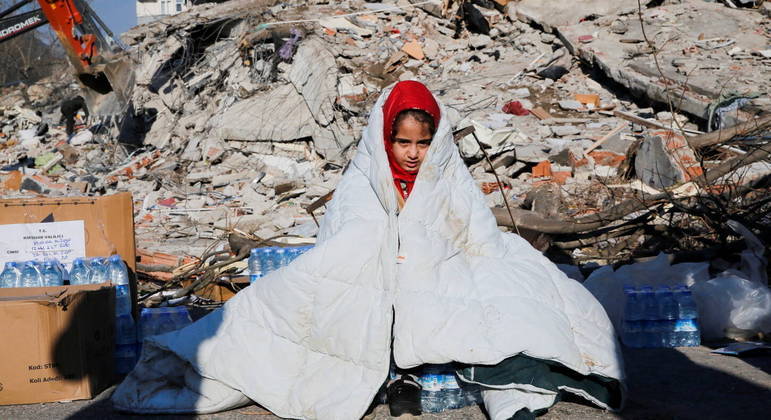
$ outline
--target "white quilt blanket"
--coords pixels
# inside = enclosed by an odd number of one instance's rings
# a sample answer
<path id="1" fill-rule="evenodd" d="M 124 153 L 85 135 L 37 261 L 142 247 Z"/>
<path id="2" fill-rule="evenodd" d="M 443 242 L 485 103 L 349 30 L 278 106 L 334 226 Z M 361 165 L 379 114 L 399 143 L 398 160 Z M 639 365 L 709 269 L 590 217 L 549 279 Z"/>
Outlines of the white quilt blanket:
<path id="1" fill-rule="evenodd" d="M 141 361 L 114 393 L 113 404 L 120 410 L 143 413 L 217 412 L 255 401 L 281 417 L 313 419 L 358 419 L 363 415 L 388 375 L 391 350 L 398 366 L 406 368 L 428 363 L 495 364 L 518 353 L 558 362 L 581 374 L 595 374 L 623 381 L 622 359 L 612 325 L 602 307 L 581 284 L 566 277 L 558 268 L 518 236 L 501 232 L 454 144 L 445 108 L 440 105 L 442 118 L 407 203 L 400 212 L 383 142 L 382 108 L 387 92 L 376 103 L 356 154 L 327 209 L 316 246 L 290 264 L 241 291 L 221 309 L 181 330 L 145 340 Z M 491 391 L 484 397 L 492 418 L 504 418 L 520 407 L 539 408 L 550 405 L 543 393 L 525 386 Z"/>

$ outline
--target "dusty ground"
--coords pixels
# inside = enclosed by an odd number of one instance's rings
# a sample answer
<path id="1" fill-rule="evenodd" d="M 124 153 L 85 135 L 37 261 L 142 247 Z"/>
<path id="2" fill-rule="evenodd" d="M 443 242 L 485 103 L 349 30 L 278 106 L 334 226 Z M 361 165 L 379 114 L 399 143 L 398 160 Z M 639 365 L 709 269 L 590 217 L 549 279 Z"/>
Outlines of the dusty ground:
<path id="1" fill-rule="evenodd" d="M 585 405 L 579 401 L 559 402 L 542 419 L 746 419 L 767 418 L 771 399 L 771 354 L 740 358 L 710 354 L 708 347 L 675 349 L 625 350 L 629 390 L 629 400 L 626 408 L 622 413 L 613 414 Z M 79 419 L 84 418 L 117 419 L 140 418 L 113 413 L 109 401 L 110 389 L 92 401 L 84 401 L 0 407 L 0 419 Z M 162 416 L 163 419 L 191 418 L 198 419 L 278 419 L 269 412 L 257 406 L 250 406 L 220 414 L 199 416 Z M 482 420 L 487 417 L 478 406 L 432 415 L 424 415 L 423 419 L 475 419 Z M 389 418 L 386 406 L 380 406 L 366 419 L 381 420 Z"/>

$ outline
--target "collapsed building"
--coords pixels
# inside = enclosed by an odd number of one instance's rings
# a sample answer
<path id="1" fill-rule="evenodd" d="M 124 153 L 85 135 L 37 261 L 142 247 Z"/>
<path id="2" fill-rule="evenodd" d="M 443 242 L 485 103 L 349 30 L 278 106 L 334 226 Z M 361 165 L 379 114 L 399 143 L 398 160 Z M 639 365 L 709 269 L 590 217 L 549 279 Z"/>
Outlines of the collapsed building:
<path id="1" fill-rule="evenodd" d="M 580 4 L 535 1 L 310 1 L 235 0 L 198 5 L 183 13 L 132 29 L 123 35 L 134 64 L 135 86 L 122 118 L 98 118 L 69 141 L 59 123 L 59 101 L 78 92 L 73 80 L 59 75 L 31 86 L 7 88 L 0 99 L 0 186 L 4 196 L 133 193 L 137 246 L 147 255 L 201 256 L 210 248 L 232 249 L 225 239 L 234 234 L 257 242 L 286 235 L 313 238 L 324 207 L 354 152 L 372 104 L 382 89 L 398 80 L 419 79 L 448 106 L 460 152 L 503 228 L 518 232 L 560 263 L 605 265 L 664 252 L 692 251 L 688 258 L 710 258 L 718 247 L 735 246 L 723 222 L 738 218 L 760 236 L 768 235 L 769 117 L 770 65 L 768 3 L 750 9 L 694 0 L 645 2 L 592 0 Z"/>

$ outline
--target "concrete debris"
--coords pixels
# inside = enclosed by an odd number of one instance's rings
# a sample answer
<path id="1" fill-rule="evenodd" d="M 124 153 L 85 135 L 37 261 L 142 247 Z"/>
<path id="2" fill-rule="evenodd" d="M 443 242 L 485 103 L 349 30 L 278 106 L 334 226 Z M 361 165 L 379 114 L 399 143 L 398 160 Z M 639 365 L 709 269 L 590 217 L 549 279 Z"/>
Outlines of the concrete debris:
<path id="1" fill-rule="evenodd" d="M 287 84 L 269 92 L 262 93 L 236 103 L 229 108 L 214 116 L 210 122 L 211 131 L 220 139 L 225 140 L 258 141 L 292 141 L 313 136 L 317 128 L 314 117 L 303 98 L 292 85 Z M 276 116 L 288 116 L 292 118 L 276 118 Z"/>
<path id="2" fill-rule="evenodd" d="M 677 135 L 669 131 L 652 133 L 643 140 L 635 158 L 635 168 L 638 178 L 651 187 L 661 189 L 689 181 L 698 176 L 702 175 L 703 171 L 694 153 L 683 136 Z"/>
<path id="3" fill-rule="evenodd" d="M 128 113 L 122 120 L 93 119 L 71 137 L 65 133 L 58 107 L 62 100 L 77 95 L 71 78 L 59 76 L 28 86 L 2 88 L 0 99 L 0 188 L 4 196 L 29 195 L 105 194 L 131 190 L 135 199 L 137 238 L 140 248 L 169 251 L 178 240 L 178 248 L 194 255 L 233 228 L 268 238 L 279 234 L 316 235 L 316 225 L 303 208 L 335 189 L 378 94 L 395 81 L 415 78 L 425 83 L 447 106 L 448 118 L 458 130 L 471 125 L 476 131 L 458 140 L 460 153 L 492 205 L 503 206 L 500 189 L 484 154 L 489 157 L 509 202 L 554 220 L 606 210 L 637 190 L 630 187 L 612 195 L 607 185 L 640 182 L 659 190 L 692 181 L 703 175 L 703 160 L 689 144 L 694 135 L 751 119 L 769 108 L 768 19 L 759 11 L 730 9 L 720 4 L 693 0 L 642 5 L 643 22 L 664 74 L 653 65 L 652 51 L 641 31 L 636 1 L 584 0 L 579 8 L 570 2 L 530 0 L 496 2 L 495 8 L 476 7 L 469 2 L 425 2 L 315 1 L 261 2 L 233 0 L 194 6 L 188 11 L 133 29 L 122 36 L 134 54 L 136 83 Z M 751 152 L 750 144 L 721 149 L 714 164 Z M 768 172 L 760 161 L 744 171 L 755 180 Z M 738 182 L 739 174 L 725 174 L 715 182 Z M 300 22 L 268 26 L 264 22 Z M 313 215 L 323 217 L 323 206 Z"/>
<path id="4" fill-rule="evenodd" d="M 299 94 L 301 94 L 314 118 L 323 127 L 328 126 L 334 119 L 333 107 L 337 83 L 337 66 L 335 58 L 319 38 L 311 38 L 301 44 L 294 59 L 294 63 L 287 77 Z"/>
<path id="5" fill-rule="evenodd" d="M 701 0 L 685 0 L 664 6 L 643 6 L 641 10 L 645 33 L 639 24 L 637 2 L 629 0 L 614 2 L 595 0 L 583 2 L 580 8 L 567 3 L 524 0 L 517 5 L 517 16 L 521 19 L 539 24 L 559 37 L 574 55 L 605 73 L 610 78 L 630 90 L 633 94 L 664 103 L 677 102 L 677 107 L 697 118 L 708 120 L 714 103 L 722 100 L 727 91 L 742 95 L 757 94 L 761 97 L 768 97 L 771 88 L 767 82 L 769 68 L 760 51 L 766 49 L 768 44 L 764 31 L 768 29 L 769 21 L 762 13 L 748 13 L 741 9 L 727 8 L 719 2 L 707 3 Z M 731 125 L 752 119 L 753 107 L 751 102 L 745 111 L 733 116 L 727 123 Z M 655 66 L 652 56 L 655 50 L 660 66 Z M 760 57 L 742 52 L 756 51 Z M 636 24 L 622 25 L 631 21 Z"/>

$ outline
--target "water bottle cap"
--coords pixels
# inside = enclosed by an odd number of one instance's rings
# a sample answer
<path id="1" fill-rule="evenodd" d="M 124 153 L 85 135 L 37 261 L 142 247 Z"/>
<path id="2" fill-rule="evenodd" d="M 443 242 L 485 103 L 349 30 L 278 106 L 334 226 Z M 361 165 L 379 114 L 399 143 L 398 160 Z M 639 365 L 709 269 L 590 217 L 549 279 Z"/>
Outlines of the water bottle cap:
<path id="1" fill-rule="evenodd" d="M 73 259 L 73 265 L 80 265 L 84 264 L 84 259 L 80 257 Z"/>
<path id="2" fill-rule="evenodd" d="M 117 262 L 122 261 L 122 258 L 117 254 L 113 254 L 115 255 L 111 255 L 108 259 L 109 262 Z"/>

